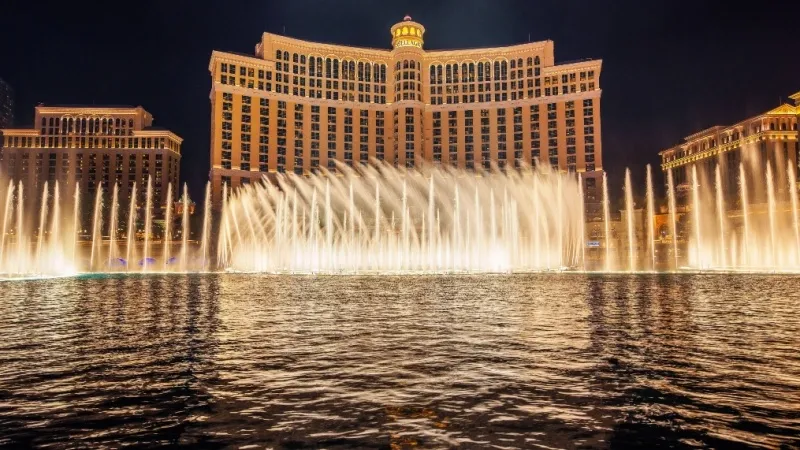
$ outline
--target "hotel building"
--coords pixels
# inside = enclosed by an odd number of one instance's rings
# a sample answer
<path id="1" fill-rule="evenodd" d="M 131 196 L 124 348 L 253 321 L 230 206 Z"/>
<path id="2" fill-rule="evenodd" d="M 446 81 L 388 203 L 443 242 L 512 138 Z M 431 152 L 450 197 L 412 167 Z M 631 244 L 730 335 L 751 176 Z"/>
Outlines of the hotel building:
<path id="1" fill-rule="evenodd" d="M 26 192 L 38 192 L 47 180 L 52 187 L 56 181 L 70 194 L 77 184 L 84 200 L 93 198 L 99 188 L 110 194 L 115 183 L 119 184 L 119 199 L 130 199 L 135 183 L 138 202 L 143 200 L 148 180 L 152 176 L 154 205 L 167 205 L 167 183 L 177 186 L 179 178 L 182 139 L 170 131 L 153 127 L 153 116 L 141 107 L 50 106 L 36 106 L 35 111 L 34 128 L 4 129 L 0 151 L 0 172 L 16 182 L 22 181 Z"/>
<path id="2" fill-rule="evenodd" d="M 392 49 L 358 48 L 309 42 L 264 32 L 253 56 L 213 51 L 209 66 L 211 77 L 211 178 L 214 204 L 219 206 L 223 184 L 234 188 L 272 174 L 286 172 L 306 174 L 322 169 L 335 170 L 337 161 L 352 166 L 374 160 L 411 168 L 422 163 L 447 164 L 463 169 L 513 168 L 537 163 L 550 165 L 560 171 L 581 172 L 586 180 L 587 209 L 599 204 L 602 178 L 602 159 L 600 109 L 600 60 L 555 64 L 553 41 L 543 41 L 498 48 L 428 51 L 423 49 L 425 28 L 408 17 L 391 28 Z"/>
<path id="3" fill-rule="evenodd" d="M 729 126 L 715 126 L 685 137 L 683 143 L 660 152 L 662 169 L 667 180 L 668 171 L 672 172 L 679 205 L 689 203 L 687 198 L 693 184 L 692 171 L 695 166 L 699 184 L 714 185 L 716 166 L 720 167 L 723 191 L 727 204 L 736 209 L 739 200 L 740 162 L 744 166 L 746 179 L 751 201 L 761 203 L 766 202 L 765 175 L 768 163 L 773 174 L 778 194 L 785 196 L 789 185 L 787 165 L 792 165 L 795 170 L 795 179 L 799 175 L 798 164 L 800 160 L 800 145 L 798 141 L 798 121 L 800 117 L 800 92 L 790 96 L 793 104 L 784 103 L 776 108 Z"/>

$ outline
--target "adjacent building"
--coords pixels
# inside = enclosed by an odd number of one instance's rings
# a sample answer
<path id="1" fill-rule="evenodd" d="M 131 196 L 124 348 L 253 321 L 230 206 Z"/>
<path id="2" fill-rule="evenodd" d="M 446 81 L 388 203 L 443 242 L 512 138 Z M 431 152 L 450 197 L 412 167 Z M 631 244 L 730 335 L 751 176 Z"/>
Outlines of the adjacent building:
<path id="1" fill-rule="evenodd" d="M 766 201 L 766 175 L 768 165 L 774 178 L 778 200 L 785 199 L 789 185 L 796 185 L 800 158 L 800 145 L 798 141 L 798 121 L 800 117 L 800 92 L 790 96 L 792 103 L 785 103 L 773 109 L 730 126 L 715 126 L 686 137 L 683 143 L 659 152 L 666 181 L 668 173 L 672 172 L 679 205 L 689 203 L 688 195 L 694 183 L 693 171 L 697 172 L 697 182 L 701 185 L 713 185 L 716 181 L 716 167 L 720 168 L 720 178 L 726 203 L 732 210 L 739 206 L 740 172 L 743 168 L 751 202 L 762 203 Z M 795 180 L 789 180 L 789 165 L 793 168 Z"/>
<path id="2" fill-rule="evenodd" d="M 83 198 L 93 198 L 99 188 L 110 194 L 116 182 L 119 186 L 119 198 L 126 202 L 130 200 L 136 186 L 136 201 L 143 201 L 148 179 L 152 179 L 153 201 L 157 206 L 171 204 L 166 197 L 168 183 L 178 186 L 182 139 L 170 131 L 153 127 L 153 116 L 140 106 L 101 107 L 93 106 L 36 106 L 35 111 L 34 128 L 3 128 L 0 152 L 0 172 L 16 182 L 22 182 L 26 192 L 38 192 L 46 181 L 52 187 L 56 181 L 64 188 L 63 192 L 72 193 L 77 185 Z"/>
<path id="3" fill-rule="evenodd" d="M 334 172 L 337 162 L 353 166 L 375 160 L 411 168 L 422 163 L 445 164 L 464 169 L 512 168 L 533 164 L 548 164 L 558 170 L 581 173 L 586 181 L 586 207 L 599 210 L 602 163 L 600 108 L 600 59 L 556 64 L 553 41 L 533 42 L 509 47 L 428 51 L 424 49 L 425 27 L 408 17 L 391 28 L 391 49 L 358 48 L 309 42 L 264 32 L 252 55 L 213 51 L 210 62 L 211 86 L 211 178 L 214 203 L 219 206 L 223 184 L 234 188 L 276 173 L 308 174 L 325 168 Z"/>
<path id="4" fill-rule="evenodd" d="M 0 79 L 0 129 L 8 128 L 14 125 L 14 92 L 10 85 L 9 85 L 2 79 Z"/>

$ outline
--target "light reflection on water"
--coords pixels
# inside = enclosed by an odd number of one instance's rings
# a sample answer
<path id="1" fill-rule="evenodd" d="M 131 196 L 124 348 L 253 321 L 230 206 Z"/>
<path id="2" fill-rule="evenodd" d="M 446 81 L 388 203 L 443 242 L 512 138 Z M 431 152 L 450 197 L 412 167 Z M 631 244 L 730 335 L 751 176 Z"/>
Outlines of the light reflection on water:
<path id="1" fill-rule="evenodd" d="M 453 276 L 271 276 L 215 275 L 92 276 L 70 279 L 0 283 L 0 446 L 66 445 L 117 446 L 124 444 L 230 447 L 251 444 L 284 447 L 533 447 L 711 446 L 800 446 L 800 297 L 797 277 L 770 275 L 590 275 L 568 274 Z"/>

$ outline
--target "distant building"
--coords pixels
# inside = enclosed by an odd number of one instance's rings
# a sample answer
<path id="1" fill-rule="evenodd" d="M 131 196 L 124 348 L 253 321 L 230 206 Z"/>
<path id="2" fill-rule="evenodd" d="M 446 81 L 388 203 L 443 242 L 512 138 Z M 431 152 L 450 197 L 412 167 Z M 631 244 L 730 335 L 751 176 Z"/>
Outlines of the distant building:
<path id="1" fill-rule="evenodd" d="M 798 139 L 798 122 L 800 118 L 800 92 L 790 96 L 794 104 L 785 103 L 773 109 L 730 126 L 715 126 L 686 137 L 683 143 L 659 152 L 666 181 L 671 170 L 679 206 L 688 202 L 688 195 L 692 191 L 693 181 L 692 171 L 696 170 L 699 185 L 714 186 L 716 166 L 720 167 L 723 192 L 729 209 L 738 208 L 740 179 L 740 164 L 743 165 L 751 202 L 766 202 L 765 184 L 767 165 L 771 168 L 779 200 L 785 199 L 789 184 L 787 166 L 791 165 L 795 172 L 795 180 L 790 184 L 795 185 L 800 178 L 800 146 Z"/>
<path id="2" fill-rule="evenodd" d="M 0 79 L 0 129 L 8 128 L 14 125 L 14 92 L 10 85 L 6 83 L 3 79 Z"/>
<path id="3" fill-rule="evenodd" d="M 538 163 L 566 172 L 582 173 L 586 181 L 586 209 L 599 211 L 602 177 L 600 59 L 556 64 L 552 40 L 503 47 L 456 50 L 423 50 L 425 27 L 408 17 L 390 28 L 392 49 L 371 49 L 309 42 L 264 32 L 252 55 L 213 51 L 209 67 L 211 78 L 211 181 L 214 202 L 218 207 L 223 183 L 234 188 L 271 174 L 287 172 L 305 174 L 336 167 L 336 162 L 354 166 L 372 159 L 404 167 L 414 167 L 424 162 L 447 165 L 469 170 L 498 166 L 511 168 Z"/>
<path id="4" fill-rule="evenodd" d="M 152 177 L 154 205 L 170 205 L 172 199 L 166 199 L 168 183 L 172 183 L 176 193 L 179 177 L 182 139 L 170 131 L 153 127 L 153 116 L 141 107 L 51 106 L 37 106 L 35 112 L 34 129 L 4 129 L 0 150 L 0 171 L 15 181 L 22 181 L 27 192 L 37 192 L 47 180 L 52 188 L 56 181 L 63 187 L 62 194 L 71 194 L 77 184 L 84 199 L 92 199 L 99 188 L 110 194 L 115 183 L 119 184 L 119 198 L 127 203 L 136 184 L 137 201 L 143 201 L 149 177 Z"/>

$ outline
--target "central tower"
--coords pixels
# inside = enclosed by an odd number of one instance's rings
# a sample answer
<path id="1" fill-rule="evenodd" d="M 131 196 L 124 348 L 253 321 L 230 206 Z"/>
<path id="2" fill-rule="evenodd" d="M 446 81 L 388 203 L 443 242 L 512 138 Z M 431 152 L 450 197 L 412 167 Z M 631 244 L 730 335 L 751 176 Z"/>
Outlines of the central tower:
<path id="1" fill-rule="evenodd" d="M 395 163 L 400 166 L 413 167 L 423 159 L 423 114 L 424 110 L 422 72 L 422 62 L 424 61 L 423 40 L 425 29 L 421 24 L 414 22 L 410 16 L 405 16 L 403 21 L 391 27 L 395 81 L 394 92 L 393 115 Z"/>

